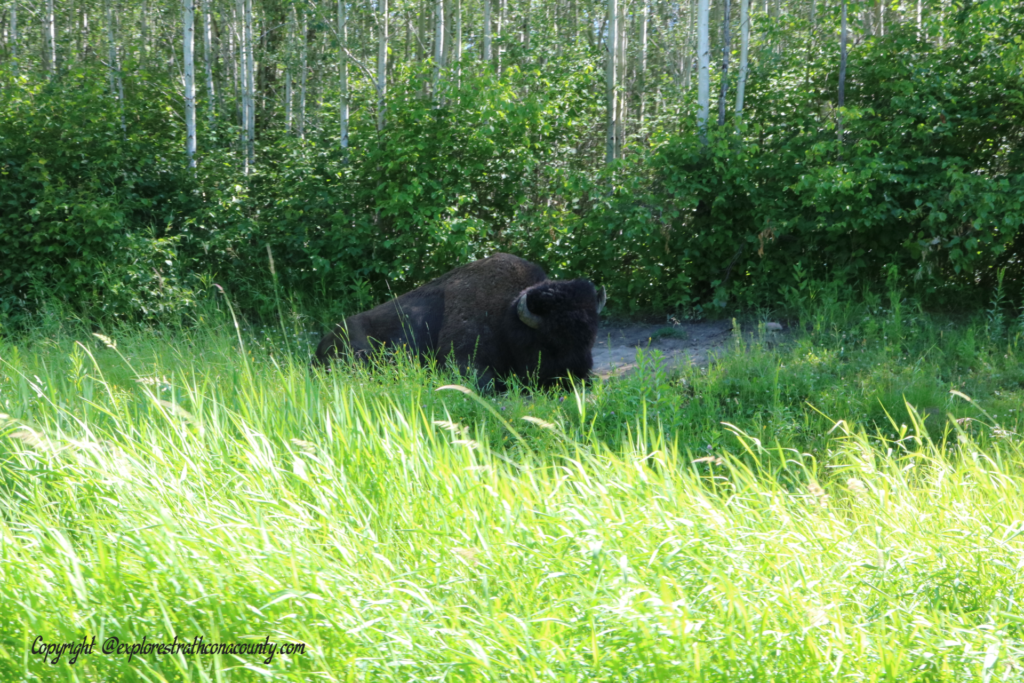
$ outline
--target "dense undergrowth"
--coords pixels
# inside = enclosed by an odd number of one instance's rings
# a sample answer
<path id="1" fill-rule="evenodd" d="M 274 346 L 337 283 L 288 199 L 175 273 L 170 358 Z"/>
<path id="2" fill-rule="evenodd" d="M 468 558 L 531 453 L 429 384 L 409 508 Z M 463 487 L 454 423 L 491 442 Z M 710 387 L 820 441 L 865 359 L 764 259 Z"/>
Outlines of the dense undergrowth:
<path id="1" fill-rule="evenodd" d="M 604 164 L 603 47 L 581 43 L 558 46 L 555 53 L 512 51 L 500 74 L 467 56 L 456 80 L 445 80 L 443 103 L 425 95 L 433 75 L 429 62 L 399 67 L 388 90 L 387 127 L 377 131 L 373 89 L 366 80 L 354 85 L 350 147 L 340 150 L 333 79 L 328 79 L 306 140 L 287 132 L 275 118 L 259 131 L 256 167 L 244 174 L 230 107 L 200 118 L 198 169 L 185 168 L 178 73 L 129 62 L 121 101 L 108 96 L 108 68 L 95 60 L 69 63 L 57 76 L 0 68 L 0 324 L 25 329 L 52 298 L 93 321 L 163 321 L 200 306 L 213 281 L 229 288 L 246 314 L 273 317 L 278 291 L 289 292 L 302 308 L 327 307 L 333 317 L 408 290 L 469 260 L 505 250 L 538 261 L 555 277 L 591 277 L 609 288 L 612 309 L 700 314 L 773 305 L 790 289 L 816 282 L 882 283 L 889 268 L 930 307 L 984 305 L 1003 270 L 1009 294 L 1020 296 L 1019 232 L 1024 218 L 1022 18 L 1011 2 L 968 3 L 948 18 L 944 41 L 926 40 L 912 22 L 893 24 L 884 37 L 866 37 L 851 45 L 845 108 L 835 110 L 838 40 L 811 34 L 794 14 L 785 26 L 757 21 L 772 39 L 754 51 L 744 113 L 708 130 L 706 144 L 695 124 L 695 91 L 660 81 L 641 126 L 632 127 L 622 160 Z M 821 25 L 838 26 L 838 6 L 828 6 Z M 268 252 L 277 264 L 271 279 Z"/>
<path id="2" fill-rule="evenodd" d="M 950 320 L 923 313 L 896 294 L 864 305 L 808 304 L 794 333 L 780 342 L 750 320 L 711 367 L 666 374 L 653 356 L 630 378 L 564 392 L 479 396 L 449 387 L 464 380 L 396 358 L 374 369 L 341 367 L 326 377 L 308 372 L 309 337 L 297 322 L 264 329 L 236 327 L 227 312 L 209 308 L 190 327 L 92 331 L 58 319 L 34 336 L 0 340 L 0 604 L 0 676 L 5 680 L 428 680 L 1013 680 L 1024 665 L 1021 596 L 1024 563 L 1021 332 L 1016 320 L 993 307 L 986 316 Z M 34 637 L 54 644 L 93 636 L 127 641 L 306 642 L 305 654 L 266 656 L 83 655 L 50 663 L 30 653 Z"/>

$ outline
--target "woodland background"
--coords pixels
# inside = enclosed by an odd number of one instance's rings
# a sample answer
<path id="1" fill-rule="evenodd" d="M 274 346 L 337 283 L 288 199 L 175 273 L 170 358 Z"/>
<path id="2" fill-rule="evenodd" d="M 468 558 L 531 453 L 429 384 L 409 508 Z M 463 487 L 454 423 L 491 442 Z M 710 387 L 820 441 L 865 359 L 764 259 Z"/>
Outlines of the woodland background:
<path id="1" fill-rule="evenodd" d="M 951 309 L 987 302 L 1000 282 L 1010 297 L 1019 297 L 1022 272 L 1020 230 L 1024 217 L 1024 12 L 1019 1 L 873 0 L 709 0 L 338 0 L 2 0 L 0 21 L 0 323 L 24 327 L 54 305 L 86 318 L 144 322 L 186 313 L 218 284 L 250 315 L 274 314 L 281 299 L 329 318 L 413 287 L 461 263 L 502 249 L 542 263 L 553 277 L 586 275 L 606 286 L 619 312 L 656 311 L 700 316 L 730 308 L 765 307 L 830 286 L 852 293 L 898 283 L 927 305 Z"/>

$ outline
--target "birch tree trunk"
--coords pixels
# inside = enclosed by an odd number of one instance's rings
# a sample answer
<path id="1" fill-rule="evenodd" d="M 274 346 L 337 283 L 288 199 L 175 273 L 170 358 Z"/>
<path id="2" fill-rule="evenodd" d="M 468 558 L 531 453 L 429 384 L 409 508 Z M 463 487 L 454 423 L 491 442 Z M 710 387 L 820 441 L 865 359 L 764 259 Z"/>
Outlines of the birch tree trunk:
<path id="1" fill-rule="evenodd" d="M 148 52 L 148 35 L 149 31 L 148 24 L 148 0 L 143 0 L 140 9 L 141 18 L 140 35 L 139 64 L 141 68 L 145 68 Z"/>
<path id="2" fill-rule="evenodd" d="M 55 20 L 53 0 L 46 0 L 45 11 L 42 24 L 43 32 L 43 58 L 44 68 L 53 76 L 56 72 L 56 43 Z"/>
<path id="3" fill-rule="evenodd" d="M 247 134 L 249 126 L 249 114 L 247 68 L 248 51 L 246 47 L 245 14 L 245 0 L 237 0 L 237 5 L 235 13 L 238 35 L 238 48 L 239 58 L 237 72 L 237 80 L 241 103 L 240 120 L 241 125 L 240 134 L 240 150 L 243 161 L 243 174 L 248 176 L 250 169 L 249 157 L 247 147 Z"/>
<path id="4" fill-rule="evenodd" d="M 245 34 L 244 39 L 246 54 L 246 74 L 245 72 L 248 109 L 246 139 L 246 147 L 248 166 L 253 167 L 255 160 L 255 153 L 254 149 L 255 139 L 255 93 L 254 70 L 254 57 L 252 31 L 253 26 L 252 7 L 252 0 L 245 0 L 245 24 L 244 28 Z"/>
<path id="5" fill-rule="evenodd" d="M 491 6 L 491 0 L 483 0 L 483 62 L 488 63 L 492 60 L 492 55 Z"/>
<path id="6" fill-rule="evenodd" d="M 503 32 L 503 26 L 505 18 L 506 4 L 506 0 L 498 0 L 498 11 L 496 21 L 496 32 L 495 34 L 500 42 Z M 495 64 L 496 72 L 500 74 L 501 70 L 501 62 L 502 48 L 500 43 L 495 49 Z"/>
<path id="7" fill-rule="evenodd" d="M 183 35 L 184 99 L 185 103 L 186 149 L 189 168 L 195 168 L 196 136 L 195 101 L 194 44 L 194 0 L 184 0 Z"/>
<path id="8" fill-rule="evenodd" d="M 617 87 L 616 65 L 618 52 L 617 47 L 618 32 L 616 26 L 618 12 L 615 0 L 607 0 L 608 28 L 606 42 L 607 53 L 606 60 L 607 112 L 606 163 L 611 164 L 616 158 L 615 139 L 616 135 Z"/>
<path id="9" fill-rule="evenodd" d="M 842 110 L 845 105 L 845 81 L 847 65 L 847 0 L 842 0 L 841 7 L 840 60 L 838 80 L 837 107 L 837 134 L 840 145 L 843 143 Z"/>
<path id="10" fill-rule="evenodd" d="M 523 21 L 522 42 L 527 52 L 530 48 L 530 29 L 531 31 L 530 21 L 531 0 L 524 0 L 523 5 Z"/>
<path id="11" fill-rule="evenodd" d="M 697 46 L 698 68 L 698 123 L 702 136 L 706 134 L 707 124 L 709 115 L 710 74 L 709 15 L 709 0 L 698 0 L 697 13 Z"/>
<path id="12" fill-rule="evenodd" d="M 291 135 L 293 126 L 293 84 L 292 73 L 294 65 L 295 44 L 297 31 L 296 9 L 293 4 L 289 9 L 287 24 L 287 37 L 285 83 L 285 125 L 286 133 Z"/>
<path id="13" fill-rule="evenodd" d="M 297 118 L 297 131 L 300 139 L 305 139 L 305 118 L 307 86 L 307 79 L 308 37 L 307 18 L 304 10 L 302 16 L 302 20 L 299 27 L 301 37 L 300 48 L 300 72 L 299 95 Z"/>
<path id="14" fill-rule="evenodd" d="M 347 10 L 343 0 L 337 0 L 337 29 L 340 46 L 339 64 L 340 82 L 340 111 L 339 115 L 340 133 L 340 145 L 342 150 L 346 155 L 349 144 L 349 102 L 348 79 L 347 30 Z"/>
<path id="15" fill-rule="evenodd" d="M 725 121 L 727 88 L 728 84 L 728 71 L 730 55 L 730 0 L 724 0 L 723 11 L 722 46 L 721 86 L 719 100 L 719 104 L 718 125 L 724 125 Z"/>
<path id="16" fill-rule="evenodd" d="M 379 0 L 380 10 L 380 31 L 377 64 L 377 128 L 378 132 L 384 129 L 385 121 L 386 90 L 388 35 L 388 0 Z"/>
<path id="17" fill-rule="evenodd" d="M 617 6 L 619 14 L 617 24 L 619 35 L 616 54 L 617 65 L 616 69 L 619 80 L 619 85 L 617 101 L 615 146 L 615 158 L 621 158 L 625 142 L 625 128 L 627 99 L 628 93 L 626 87 L 626 45 L 628 38 L 626 16 L 626 1 Z"/>
<path id="18" fill-rule="evenodd" d="M 17 76 L 17 0 L 14 0 L 10 6 L 10 57 L 11 67 L 14 72 L 14 76 Z"/>
<path id="19" fill-rule="evenodd" d="M 463 38 L 462 33 L 463 29 L 462 6 L 462 0 L 455 0 L 454 14 L 455 22 L 453 48 L 454 59 L 457 64 L 462 59 L 462 42 Z"/>
<path id="20" fill-rule="evenodd" d="M 110 91 L 112 97 L 116 98 L 117 92 L 115 79 L 116 61 L 116 48 L 114 28 L 113 15 L 110 0 L 104 0 L 104 9 L 106 18 L 108 57 L 108 84 Z"/>
<path id="21" fill-rule="evenodd" d="M 695 49 L 695 28 L 697 4 L 697 0 L 690 0 L 689 4 L 687 25 L 683 53 L 683 84 L 684 90 L 688 91 L 691 85 L 692 80 L 693 58 L 691 51 Z"/>
<path id="22" fill-rule="evenodd" d="M 202 0 L 204 53 L 206 84 L 206 90 L 209 125 L 213 128 L 215 117 L 215 93 L 212 64 L 214 57 L 212 51 L 212 32 L 210 10 L 209 4 L 210 0 Z"/>
<path id="23" fill-rule="evenodd" d="M 646 74 L 648 54 L 648 21 L 649 7 L 648 0 L 641 0 L 639 35 L 640 42 L 639 55 L 639 61 L 637 67 L 637 75 L 639 102 L 638 103 L 638 116 L 641 128 L 644 124 L 645 110 L 645 104 Z"/>
<path id="24" fill-rule="evenodd" d="M 746 83 L 748 71 L 749 27 L 750 22 L 749 11 L 749 0 L 741 0 L 740 12 L 741 44 L 735 111 L 738 120 L 742 116 L 743 104 Z"/>
<path id="25" fill-rule="evenodd" d="M 444 65 L 444 57 L 445 53 L 444 36 L 445 19 L 444 14 L 444 4 L 443 0 L 436 0 L 435 5 L 435 35 L 434 58 L 435 62 L 434 77 L 434 91 L 435 99 L 440 103 L 440 86 L 441 72 Z"/>

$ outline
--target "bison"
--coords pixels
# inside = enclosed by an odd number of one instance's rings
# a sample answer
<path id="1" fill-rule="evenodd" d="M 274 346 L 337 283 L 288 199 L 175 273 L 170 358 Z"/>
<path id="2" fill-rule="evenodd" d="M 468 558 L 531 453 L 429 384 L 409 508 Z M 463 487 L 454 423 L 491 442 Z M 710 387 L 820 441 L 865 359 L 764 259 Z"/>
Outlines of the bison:
<path id="1" fill-rule="evenodd" d="M 434 360 L 464 372 L 475 370 L 479 389 L 484 390 L 493 382 L 494 389 L 505 391 L 505 381 L 514 376 L 525 384 L 553 385 L 571 378 L 586 380 L 593 366 L 592 349 L 595 342 L 599 315 L 607 299 L 603 286 L 599 292 L 590 280 L 550 281 L 540 266 L 513 255 L 500 253 L 462 266 L 414 290 L 367 311 L 349 317 L 320 340 L 314 363 L 327 368 L 330 359 L 348 353 L 362 359 L 381 348 L 409 348 L 424 362 Z"/>

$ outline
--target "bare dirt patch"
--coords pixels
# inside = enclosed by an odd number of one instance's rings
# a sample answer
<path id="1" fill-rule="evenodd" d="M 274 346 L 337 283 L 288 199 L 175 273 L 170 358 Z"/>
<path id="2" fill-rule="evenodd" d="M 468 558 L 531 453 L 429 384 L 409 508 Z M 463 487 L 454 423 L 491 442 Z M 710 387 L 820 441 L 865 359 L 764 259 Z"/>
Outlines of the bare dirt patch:
<path id="1" fill-rule="evenodd" d="M 647 324 L 639 323 L 607 323 L 600 328 L 593 352 L 594 363 L 593 374 L 603 380 L 628 375 L 638 367 L 637 354 L 639 350 L 661 352 L 660 363 L 668 370 L 687 364 L 706 366 L 715 355 L 722 352 L 732 333 L 732 320 L 704 322 Z"/>

